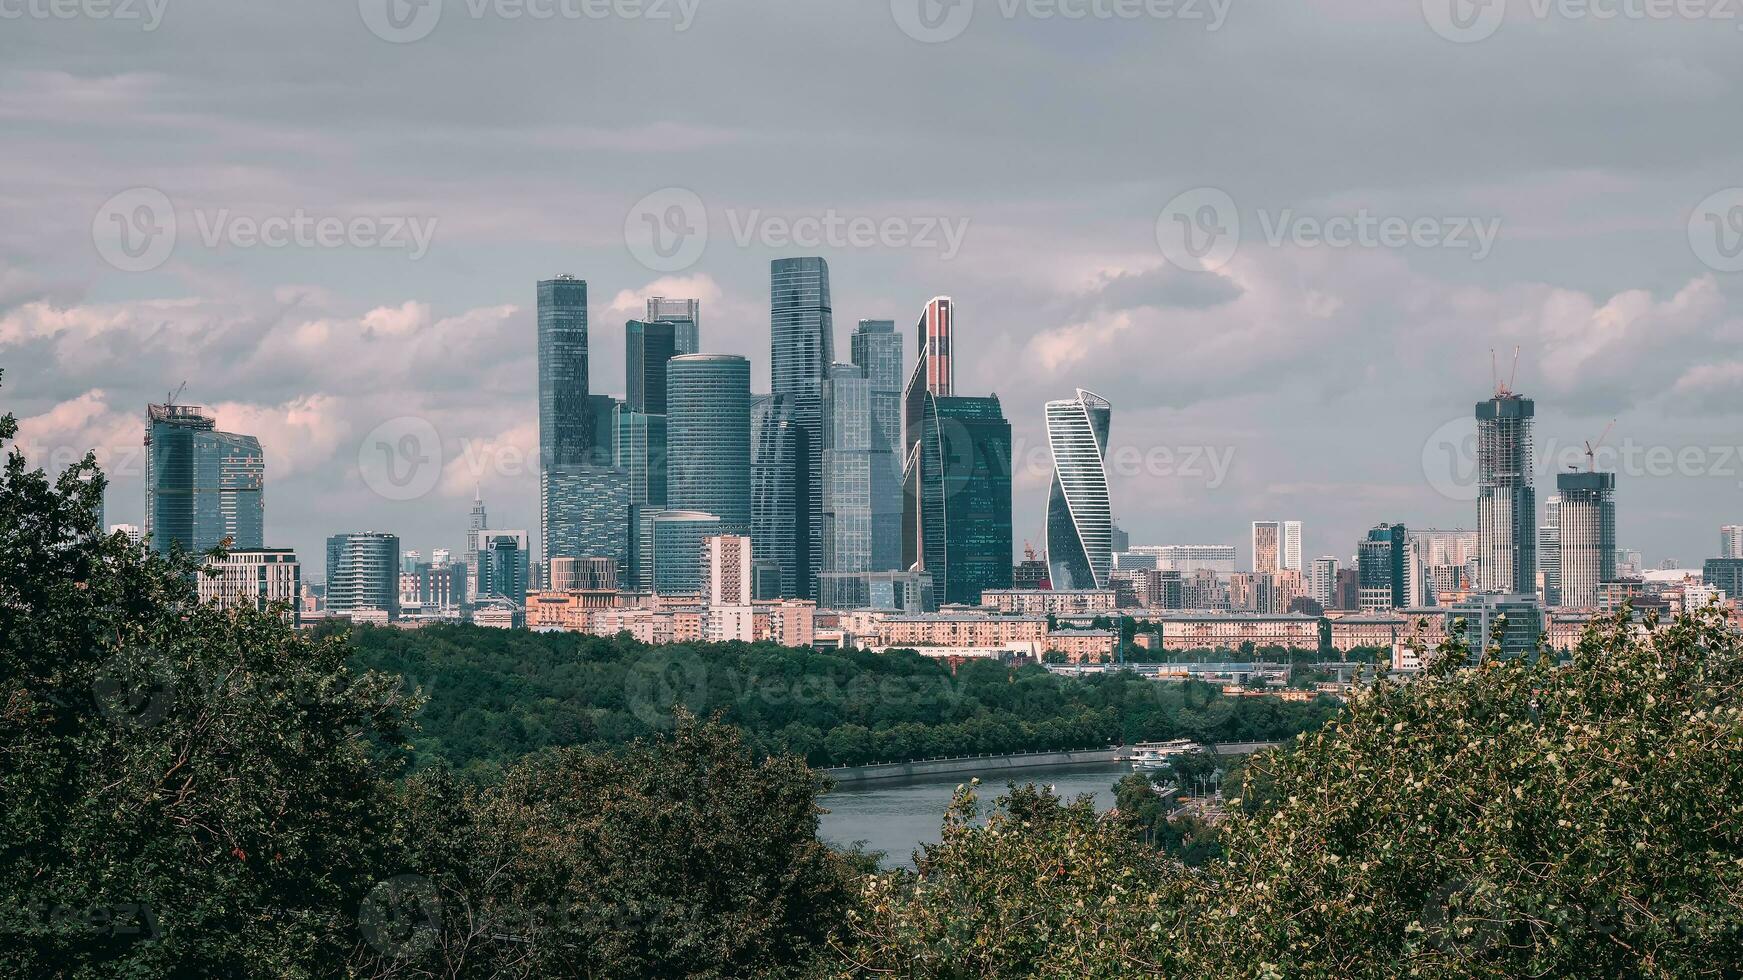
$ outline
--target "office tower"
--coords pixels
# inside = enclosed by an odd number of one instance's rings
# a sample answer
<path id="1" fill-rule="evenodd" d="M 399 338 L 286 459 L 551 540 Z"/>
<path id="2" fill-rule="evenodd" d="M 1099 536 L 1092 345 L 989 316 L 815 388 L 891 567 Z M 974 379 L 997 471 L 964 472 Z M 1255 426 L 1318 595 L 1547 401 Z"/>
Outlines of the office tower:
<path id="1" fill-rule="evenodd" d="M 1280 521 L 1254 521 L 1251 526 L 1251 545 L 1252 567 L 1255 572 L 1278 571 L 1281 567 L 1281 542 L 1282 530 Z"/>
<path id="2" fill-rule="evenodd" d="M 298 611 L 301 588 L 300 564 L 292 549 L 240 549 L 227 552 L 222 558 L 209 556 L 204 559 L 205 569 L 215 571 L 216 575 L 201 574 L 197 579 L 197 589 L 200 600 L 226 609 L 246 608 L 265 613 L 274 603 L 286 606 L 282 617 L 294 626 L 300 622 Z"/>
<path id="3" fill-rule="evenodd" d="M 1474 579 L 1478 546 L 1478 532 L 1462 529 L 1413 529 L 1406 532 L 1407 605 L 1412 608 L 1439 605 L 1439 592 L 1444 591 L 1460 592 L 1469 590 Z"/>
<path id="4" fill-rule="evenodd" d="M 215 430 L 215 418 L 203 414 L 198 406 L 167 404 L 149 404 L 145 439 L 146 459 L 144 534 L 150 536 L 152 549 L 166 554 L 176 545 L 193 554 L 206 552 L 228 540 L 233 549 L 261 549 L 264 535 L 264 456 L 257 438 Z"/>
<path id="5" fill-rule="evenodd" d="M 589 395 L 587 283 L 570 276 L 538 282 L 538 359 L 540 414 L 540 540 L 543 557 L 608 557 L 625 562 L 628 556 L 629 476 L 615 466 L 613 450 L 615 399 Z"/>
<path id="6" fill-rule="evenodd" d="M 1360 607 L 1360 574 L 1358 568 L 1340 568 L 1337 573 L 1337 581 L 1333 608 L 1344 611 L 1357 611 Z"/>
<path id="7" fill-rule="evenodd" d="M 1743 557 L 1721 557 L 1705 560 L 1703 568 L 1703 582 L 1707 587 L 1721 589 L 1729 599 L 1735 601 L 1743 597 Z"/>
<path id="8" fill-rule="evenodd" d="M 811 566 L 808 471 L 808 435 L 795 420 L 793 399 L 783 395 L 761 395 L 753 400 L 751 410 L 752 449 L 751 456 L 751 532 L 757 558 L 773 562 L 779 570 L 778 598 L 795 598 L 801 596 L 806 570 Z"/>
<path id="9" fill-rule="evenodd" d="M 1479 495 L 1478 502 L 1479 561 L 1478 591 L 1521 595 L 1536 592 L 1536 502 L 1532 474 L 1534 402 L 1499 386 L 1494 397 L 1476 405 Z"/>
<path id="10" fill-rule="evenodd" d="M 1303 573 L 1302 538 L 1302 522 L 1293 520 L 1280 522 L 1280 553 L 1279 562 L 1281 570 L 1289 570 Z"/>
<path id="11" fill-rule="evenodd" d="M 978 604 L 984 590 L 1009 588 L 1012 574 L 1010 424 L 1004 417 L 997 397 L 942 396 L 927 392 L 923 394 L 904 490 L 904 561 L 910 570 L 931 572 L 940 602 Z"/>
<path id="12" fill-rule="evenodd" d="M 669 322 L 675 324 L 675 355 L 695 354 L 700 352 L 699 337 L 699 299 L 674 299 L 656 296 L 648 298 L 646 320 L 650 322 Z"/>
<path id="13" fill-rule="evenodd" d="M 481 490 L 475 485 L 475 499 L 469 515 L 469 524 L 465 540 L 466 544 L 463 554 L 465 564 L 468 571 L 468 578 L 465 588 L 466 602 L 473 602 L 478 595 L 477 584 L 478 555 L 474 547 L 477 532 L 484 530 L 488 525 L 487 512 L 481 498 Z"/>
<path id="14" fill-rule="evenodd" d="M 822 411 L 824 444 L 821 460 L 823 519 L 823 553 L 821 567 L 824 573 L 864 572 L 872 570 L 872 531 L 871 489 L 873 478 L 875 434 L 872 413 L 871 382 L 857 365 L 834 364 L 823 388 Z"/>
<path id="15" fill-rule="evenodd" d="M 399 611 L 398 598 L 399 539 L 396 535 L 382 532 L 345 532 L 328 537 L 326 548 L 326 606 L 330 613 L 383 612 L 390 619 L 397 619 Z"/>
<path id="16" fill-rule="evenodd" d="M 417 600 L 425 612 L 450 613 L 458 611 L 466 600 L 465 593 L 467 567 L 461 564 L 444 561 L 421 564 L 415 572 Z"/>
<path id="17" fill-rule="evenodd" d="M 589 402 L 587 282 L 566 275 L 537 283 L 537 341 L 539 384 L 541 467 L 588 462 L 593 445 L 593 424 Z"/>
<path id="18" fill-rule="evenodd" d="M 781 598 L 781 566 L 774 561 L 758 558 L 753 555 L 752 569 L 753 585 L 753 600 L 758 601 L 776 600 Z"/>
<path id="19" fill-rule="evenodd" d="M 528 532 L 521 530 L 488 529 L 477 533 L 472 545 L 478 556 L 477 580 L 479 584 L 477 599 L 481 603 L 491 599 L 507 600 L 518 606 L 524 606 L 530 578 L 530 544 Z"/>
<path id="20" fill-rule="evenodd" d="M 1743 525 L 1726 525 L 1721 528 L 1721 537 L 1720 558 L 1743 558 Z"/>
<path id="21" fill-rule="evenodd" d="M 630 503 L 635 506 L 663 508 L 667 501 L 668 426 L 665 414 L 652 415 L 632 410 L 626 405 L 618 407 L 615 437 L 615 467 L 626 474 Z"/>
<path id="22" fill-rule="evenodd" d="M 1575 608 L 1595 608 L 1598 604 L 1600 585 L 1616 578 L 1615 555 L 1615 507 L 1613 499 L 1615 474 L 1600 472 L 1571 472 L 1557 474 L 1556 482 L 1561 500 L 1559 511 L 1559 605 Z"/>
<path id="23" fill-rule="evenodd" d="M 431 564 L 436 567 L 443 567 L 451 564 L 451 553 L 449 549 L 441 548 L 433 548 L 431 554 Z"/>
<path id="24" fill-rule="evenodd" d="M 937 608 L 931 575 L 925 572 L 874 571 L 849 573 L 823 573 L 820 577 L 820 593 L 819 608 L 836 610 L 873 609 L 918 613 L 935 612 Z"/>
<path id="25" fill-rule="evenodd" d="M 676 324 L 668 321 L 652 321 L 629 320 L 626 324 L 626 393 L 625 404 L 633 411 L 664 415 L 666 411 L 666 380 L 667 362 L 678 353 L 676 346 Z"/>
<path id="26" fill-rule="evenodd" d="M 1560 509 L 1563 497 L 1558 494 L 1546 498 L 1544 524 L 1538 530 L 1538 558 L 1543 584 L 1543 601 L 1546 606 L 1557 607 L 1562 605 L 1561 580 Z M 1614 565 L 1614 554 L 1609 561 Z"/>
<path id="27" fill-rule="evenodd" d="M 618 589 L 618 565 L 606 558 L 553 558 L 550 563 L 551 569 L 551 579 L 547 586 L 548 590 L 556 592 L 614 590 Z"/>
<path id="28" fill-rule="evenodd" d="M 1049 401 L 1045 406 L 1045 422 L 1054 468 L 1046 517 L 1046 530 L 1051 582 L 1056 589 L 1107 589 L 1112 563 L 1112 520 L 1110 494 L 1105 466 L 1111 419 L 1111 403 L 1092 392 L 1079 388 L 1074 399 Z"/>
<path id="29" fill-rule="evenodd" d="M 1324 609 L 1331 609 L 1335 608 L 1339 561 L 1335 556 L 1323 556 L 1314 560 L 1311 574 L 1310 591 L 1311 597 Z"/>
<path id="30" fill-rule="evenodd" d="M 1408 606 L 1406 559 L 1407 545 L 1406 528 L 1400 524 L 1381 524 L 1370 530 L 1366 538 L 1358 544 L 1359 604 L 1362 611 L 1381 611 Z"/>
<path id="31" fill-rule="evenodd" d="M 744 357 L 720 354 L 698 354 L 675 357 L 668 363 L 667 468 L 667 505 L 670 510 L 701 511 L 718 517 L 724 533 L 747 534 L 751 527 L 751 481 L 750 364 Z"/>
<path id="32" fill-rule="evenodd" d="M 705 600 L 709 606 L 750 606 L 753 600 L 752 561 L 752 542 L 749 537 L 736 535 L 714 535 L 703 539 L 703 550 L 706 572 Z"/>
<path id="33" fill-rule="evenodd" d="M 773 260 L 771 266 L 771 392 L 791 397 L 794 422 L 806 433 L 808 457 L 805 477 L 808 493 L 809 543 L 805 556 L 808 562 L 798 596 L 815 597 L 815 582 L 822 556 L 822 492 L 821 461 L 823 442 L 821 411 L 822 388 L 833 360 L 833 325 L 828 267 L 825 260 L 816 256 Z"/>
<path id="34" fill-rule="evenodd" d="M 1469 647 L 1469 664 L 1478 664 L 1489 647 L 1496 642 L 1493 635 L 1498 625 L 1501 631 L 1498 659 L 1515 659 L 1536 654 L 1543 632 L 1543 612 L 1530 595 L 1483 594 L 1471 596 L 1451 607 L 1447 613 L 1448 633 L 1454 620 L 1463 619 L 1466 623 L 1465 639 Z"/>
<path id="35" fill-rule="evenodd" d="M 895 331 L 893 320 L 861 320 L 852 339 L 852 360 L 861 370 L 870 384 L 872 439 L 870 502 L 872 528 L 870 569 L 881 571 L 901 568 L 902 545 L 901 518 L 902 509 L 901 476 L 903 458 L 902 431 L 903 348 L 901 335 Z"/>
<path id="36" fill-rule="evenodd" d="M 1111 546 L 1115 555 L 1125 551 L 1130 548 L 1130 535 L 1115 522 L 1111 532 Z"/>
<path id="37" fill-rule="evenodd" d="M 725 533 L 720 517 L 705 512 L 669 510 L 644 514 L 641 526 L 642 588 L 663 596 L 701 596 L 704 583 L 703 544 L 706 538 Z"/>
<path id="38" fill-rule="evenodd" d="M 422 563 L 422 551 L 415 549 L 402 551 L 400 558 L 400 569 L 402 573 L 414 571 L 417 566 Z"/>

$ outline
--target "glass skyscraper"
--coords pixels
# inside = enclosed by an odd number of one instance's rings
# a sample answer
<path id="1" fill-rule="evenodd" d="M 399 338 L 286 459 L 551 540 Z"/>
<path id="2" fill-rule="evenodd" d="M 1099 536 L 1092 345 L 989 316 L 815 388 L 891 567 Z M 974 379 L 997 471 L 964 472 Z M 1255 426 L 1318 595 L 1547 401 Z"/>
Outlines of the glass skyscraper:
<path id="1" fill-rule="evenodd" d="M 663 508 L 667 501 L 667 417 L 663 414 L 649 414 L 632 410 L 628 405 L 621 405 L 617 411 L 615 446 L 616 467 L 626 473 L 631 504 L 646 507 Z"/>
<path id="2" fill-rule="evenodd" d="M 675 324 L 675 354 L 680 355 L 699 353 L 699 299 L 675 299 L 663 297 L 650 297 L 647 302 L 647 322 L 669 322 Z"/>
<path id="3" fill-rule="evenodd" d="M 1476 591 L 1509 594 L 1536 594 L 1536 501 L 1533 483 L 1533 444 L 1534 402 L 1501 387 L 1493 398 L 1477 404 L 1479 578 Z"/>
<path id="4" fill-rule="evenodd" d="M 669 359 L 677 354 L 676 336 L 677 324 L 666 321 L 648 321 L 631 320 L 626 323 L 626 404 L 634 411 L 663 415 L 666 411 L 666 366 Z"/>
<path id="5" fill-rule="evenodd" d="M 979 603 L 984 590 L 1009 588 L 1012 579 L 1011 428 L 996 397 L 937 396 L 928 392 L 922 396 L 913 457 L 904 485 L 904 559 L 911 570 L 931 572 L 940 603 Z"/>
<path id="6" fill-rule="evenodd" d="M 704 539 L 723 533 L 721 520 L 711 513 L 677 510 L 647 512 L 640 521 L 639 570 L 640 587 L 660 595 L 700 595 L 703 589 Z"/>
<path id="7" fill-rule="evenodd" d="M 750 365 L 744 357 L 721 354 L 698 354 L 675 357 L 668 363 L 667 468 L 667 507 L 672 510 L 700 511 L 719 517 L 723 533 L 747 534 L 751 527 L 751 476 Z"/>
<path id="8" fill-rule="evenodd" d="M 566 275 L 537 283 L 537 315 L 541 468 L 588 462 L 593 445 L 593 425 L 589 403 L 587 282 Z"/>
<path id="9" fill-rule="evenodd" d="M 809 556 L 801 597 L 814 597 L 822 547 L 822 501 L 821 456 L 823 447 L 821 409 L 822 388 L 833 360 L 833 322 L 828 265 L 821 257 L 799 257 L 771 261 L 771 392 L 791 397 L 795 422 L 806 432 L 808 449 L 806 477 L 809 497 Z"/>
<path id="10" fill-rule="evenodd" d="M 774 563 L 779 571 L 778 597 L 798 598 L 803 590 L 805 570 L 811 567 L 808 468 L 808 434 L 796 423 L 792 398 L 782 395 L 763 395 L 753 399 L 751 411 L 752 453 L 751 495 L 753 552 L 756 559 Z"/>
<path id="11" fill-rule="evenodd" d="M 1079 389 L 1075 399 L 1051 401 L 1045 405 L 1045 420 L 1054 469 L 1048 505 L 1046 531 L 1051 583 L 1055 589 L 1107 589 L 1112 565 L 1112 520 L 1110 494 L 1105 467 L 1111 418 L 1111 404 L 1094 393 Z"/>
<path id="12" fill-rule="evenodd" d="M 1589 472 L 1558 473 L 1556 481 L 1561 499 L 1558 518 L 1559 538 L 1558 586 L 1560 604 L 1567 607 L 1590 608 L 1597 606 L 1602 583 L 1616 579 L 1616 544 L 1614 491 L 1615 473 Z"/>
<path id="13" fill-rule="evenodd" d="M 852 360 L 866 376 L 870 390 L 872 437 L 870 468 L 871 553 L 869 569 L 876 571 L 900 570 L 902 549 L 901 518 L 902 418 L 901 414 L 903 350 L 901 335 L 895 331 L 893 320 L 861 320 L 852 339 Z"/>
<path id="14" fill-rule="evenodd" d="M 332 613 L 379 610 L 396 619 L 399 611 L 399 561 L 400 543 L 397 535 L 381 532 L 345 532 L 328 537 L 326 546 L 327 608 Z"/>
<path id="15" fill-rule="evenodd" d="M 232 550 L 255 550 L 264 547 L 264 454 L 256 437 L 216 431 L 214 419 L 195 406 L 167 404 L 148 406 L 147 430 L 144 443 L 147 457 L 145 527 L 154 549 L 165 554 L 176 544 L 192 554 L 204 553 L 230 538 Z"/>
<path id="16" fill-rule="evenodd" d="M 821 566 L 824 573 L 872 572 L 872 470 L 876 440 L 870 381 L 857 365 L 834 365 L 823 389 L 822 411 L 824 444 L 821 459 L 823 486 L 823 554 Z"/>

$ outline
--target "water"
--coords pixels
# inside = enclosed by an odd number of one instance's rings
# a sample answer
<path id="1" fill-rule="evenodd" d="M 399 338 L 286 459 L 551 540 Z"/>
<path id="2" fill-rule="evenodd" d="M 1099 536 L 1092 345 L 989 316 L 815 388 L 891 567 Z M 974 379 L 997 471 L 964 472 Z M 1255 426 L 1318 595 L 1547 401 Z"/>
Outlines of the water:
<path id="1" fill-rule="evenodd" d="M 844 847 L 863 840 L 868 850 L 884 852 L 883 866 L 913 868 L 912 853 L 922 843 L 937 843 L 941 838 L 942 821 L 956 787 L 977 775 L 983 780 L 979 792 L 984 812 L 997 796 L 1006 795 L 1006 783 L 1033 783 L 1050 787 L 1067 801 L 1081 794 L 1091 794 L 1099 811 L 1113 806 L 1113 784 L 1132 771 L 1130 763 L 1098 763 L 976 773 L 968 772 L 838 787 L 820 800 L 823 807 L 831 811 L 821 817 L 820 837 L 829 843 Z"/>

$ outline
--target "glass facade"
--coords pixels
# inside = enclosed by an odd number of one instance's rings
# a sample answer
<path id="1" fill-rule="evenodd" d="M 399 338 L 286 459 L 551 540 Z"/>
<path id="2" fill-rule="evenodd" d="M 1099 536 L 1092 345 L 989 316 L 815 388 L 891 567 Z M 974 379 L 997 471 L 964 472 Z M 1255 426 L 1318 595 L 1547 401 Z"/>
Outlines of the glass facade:
<path id="1" fill-rule="evenodd" d="M 667 419 L 665 415 L 653 415 L 635 411 L 626 405 L 618 407 L 615 448 L 616 467 L 626 473 L 631 505 L 663 508 L 667 501 Z"/>
<path id="2" fill-rule="evenodd" d="M 479 585 L 478 599 L 482 602 L 494 598 L 508 600 L 518 606 L 524 606 L 529 579 L 530 555 L 528 536 L 525 531 L 493 530 L 481 531 L 473 543 L 477 550 L 479 563 L 478 577 Z"/>
<path id="3" fill-rule="evenodd" d="M 722 534 L 722 521 L 715 515 L 700 511 L 645 511 L 640 522 L 639 572 L 640 588 L 662 595 L 701 595 L 704 582 L 704 543 L 706 538 Z"/>
<path id="4" fill-rule="evenodd" d="M 233 549 L 261 549 L 264 535 L 264 454 L 256 437 L 216 431 L 214 418 L 204 415 L 197 406 L 149 405 L 145 443 L 147 461 L 145 530 L 155 551 L 167 553 L 175 543 L 191 553 L 206 552 L 229 538 Z"/>
<path id="5" fill-rule="evenodd" d="M 1615 474 L 1600 472 L 1558 473 L 1556 481 L 1561 499 L 1558 517 L 1558 600 L 1561 605 L 1577 608 L 1592 608 L 1598 605 L 1601 584 L 1616 579 L 1616 543 L 1614 494 Z"/>
<path id="6" fill-rule="evenodd" d="M 1111 502 L 1105 466 L 1111 419 L 1111 404 L 1093 393 L 1080 389 L 1075 399 L 1048 402 L 1045 407 L 1046 431 L 1055 466 L 1048 504 L 1046 532 L 1051 584 L 1056 589 L 1107 589 L 1113 554 Z"/>
<path id="7" fill-rule="evenodd" d="M 861 320 L 852 340 L 852 360 L 864 374 L 870 386 L 872 437 L 870 468 L 871 551 L 870 570 L 900 570 L 902 549 L 901 514 L 902 418 L 901 414 L 903 353 L 902 336 L 895 332 L 893 320 Z"/>
<path id="8" fill-rule="evenodd" d="M 834 365 L 823 388 L 823 450 L 821 460 L 823 486 L 823 573 L 872 571 L 872 520 L 871 497 L 873 456 L 875 440 L 870 381 L 857 365 Z"/>
<path id="9" fill-rule="evenodd" d="M 633 320 L 626 323 L 626 404 L 634 411 L 663 415 L 666 411 L 666 365 L 670 358 L 677 355 L 676 336 L 677 324 L 664 321 L 649 322 Z"/>
<path id="10" fill-rule="evenodd" d="M 1012 576 L 1011 471 L 1011 429 L 996 397 L 955 397 L 924 394 L 912 462 L 904 477 L 904 561 L 911 570 L 931 572 L 940 603 L 979 603 L 983 590 L 1009 588 Z"/>
<path id="11" fill-rule="evenodd" d="M 747 359 L 734 355 L 700 354 L 675 357 L 668 363 L 667 468 L 667 504 L 670 509 L 706 512 L 719 517 L 724 533 L 745 534 L 751 529 L 751 478 L 750 367 Z"/>
<path id="12" fill-rule="evenodd" d="M 590 511 L 589 501 L 598 468 L 610 468 L 609 456 L 602 461 L 596 454 L 598 435 L 597 403 L 589 396 L 587 282 L 567 275 L 537 283 L 537 348 L 540 418 L 540 540 L 544 556 L 581 556 L 580 548 L 592 546 L 590 531 L 581 524 Z M 481 590 L 476 587 L 470 590 L 476 596 Z"/>
<path id="13" fill-rule="evenodd" d="M 751 408 L 752 450 L 751 500 L 753 549 L 755 558 L 771 562 L 779 569 L 778 593 L 770 598 L 800 598 L 806 570 L 811 567 L 808 470 L 808 436 L 794 418 L 793 398 L 781 395 L 766 395 L 755 398 Z"/>
<path id="14" fill-rule="evenodd" d="M 648 298 L 646 320 L 650 322 L 669 322 L 675 324 L 675 354 L 680 355 L 699 353 L 699 299 L 676 299 L 656 296 Z"/>
<path id="15" fill-rule="evenodd" d="M 1478 501 L 1479 566 L 1478 591 L 1511 594 L 1536 594 L 1536 501 L 1533 483 L 1533 446 L 1534 402 L 1518 395 L 1504 392 L 1476 406 L 1479 496 Z"/>
<path id="16" fill-rule="evenodd" d="M 822 388 L 834 358 L 832 304 L 827 261 L 816 256 L 773 260 L 771 268 L 771 392 L 791 397 L 794 420 L 807 436 L 806 475 L 810 540 L 806 556 L 808 562 L 800 597 L 814 597 L 822 549 Z"/>
<path id="17" fill-rule="evenodd" d="M 400 542 L 396 535 L 380 532 L 347 532 L 328 537 L 326 546 L 327 608 L 331 613 L 344 613 L 365 610 L 384 610 L 390 618 L 397 618 L 399 610 L 399 564 Z"/>

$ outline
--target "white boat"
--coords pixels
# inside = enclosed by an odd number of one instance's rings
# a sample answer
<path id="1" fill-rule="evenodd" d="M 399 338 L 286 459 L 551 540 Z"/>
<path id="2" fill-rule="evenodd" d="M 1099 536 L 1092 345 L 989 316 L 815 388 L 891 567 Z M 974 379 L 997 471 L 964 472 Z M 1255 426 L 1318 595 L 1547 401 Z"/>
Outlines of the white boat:
<path id="1" fill-rule="evenodd" d="M 1135 770 L 1143 771 L 1168 769 L 1175 758 L 1184 755 L 1206 751 L 1204 746 L 1189 739 L 1180 739 L 1171 741 L 1138 743 L 1132 746 L 1130 758 Z"/>

